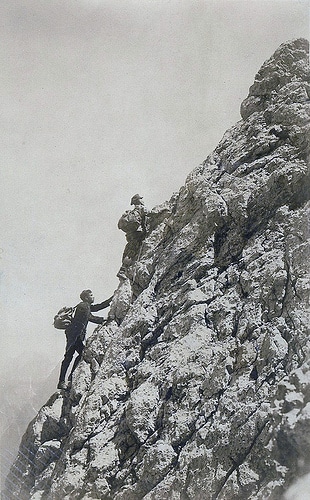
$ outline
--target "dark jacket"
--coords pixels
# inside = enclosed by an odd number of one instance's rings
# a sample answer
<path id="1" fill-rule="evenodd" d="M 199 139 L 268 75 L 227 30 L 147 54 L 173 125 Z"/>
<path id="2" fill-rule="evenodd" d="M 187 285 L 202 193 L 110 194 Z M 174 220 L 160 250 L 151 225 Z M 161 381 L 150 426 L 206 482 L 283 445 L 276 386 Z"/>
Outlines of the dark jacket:
<path id="1" fill-rule="evenodd" d="M 78 338 L 79 338 L 83 341 L 85 337 L 88 321 L 98 324 L 103 324 L 104 318 L 98 316 L 94 316 L 92 313 L 108 307 L 110 303 L 112 298 L 111 298 L 99 304 L 94 304 L 92 305 L 87 302 L 81 301 L 76 307 L 75 313 L 71 324 L 65 331 L 67 339 L 67 349 L 75 343 Z"/>

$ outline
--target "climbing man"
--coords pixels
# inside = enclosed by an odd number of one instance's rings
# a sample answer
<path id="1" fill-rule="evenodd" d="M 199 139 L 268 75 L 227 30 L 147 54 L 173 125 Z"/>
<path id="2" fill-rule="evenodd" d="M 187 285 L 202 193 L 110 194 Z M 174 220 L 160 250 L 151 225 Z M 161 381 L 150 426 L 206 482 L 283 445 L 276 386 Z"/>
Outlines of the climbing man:
<path id="1" fill-rule="evenodd" d="M 71 385 L 72 379 L 72 375 L 81 358 L 84 347 L 83 342 L 85 338 L 88 321 L 98 324 L 102 324 L 105 318 L 92 315 L 92 312 L 98 311 L 108 307 L 112 299 L 112 297 L 101 303 L 94 305 L 94 297 L 91 290 L 85 290 L 81 292 L 80 297 L 82 301 L 76 307 L 74 316 L 71 323 L 65 330 L 66 338 L 66 348 L 64 358 L 61 367 L 59 380 L 57 388 L 60 389 L 68 389 Z M 76 350 L 78 354 L 75 360 L 70 374 L 68 380 L 68 386 L 66 386 L 65 381 L 66 373 Z"/>
<path id="2" fill-rule="evenodd" d="M 118 228 L 124 231 L 126 235 L 127 244 L 124 251 L 122 259 L 122 267 L 117 275 L 120 279 L 125 278 L 126 270 L 138 256 L 141 245 L 146 236 L 147 231 L 146 226 L 146 220 L 148 212 L 144 205 L 143 197 L 136 193 L 131 199 L 131 205 L 135 205 L 132 210 L 128 210 L 123 214 L 118 223 Z"/>

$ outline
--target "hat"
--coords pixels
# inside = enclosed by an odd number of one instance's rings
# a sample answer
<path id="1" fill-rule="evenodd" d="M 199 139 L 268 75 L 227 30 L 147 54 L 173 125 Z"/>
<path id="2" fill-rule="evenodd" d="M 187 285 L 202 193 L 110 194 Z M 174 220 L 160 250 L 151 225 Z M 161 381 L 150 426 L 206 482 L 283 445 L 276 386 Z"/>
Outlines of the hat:
<path id="1" fill-rule="evenodd" d="M 134 201 L 138 201 L 144 198 L 138 194 L 135 194 L 131 199 L 131 204 L 133 204 L 136 202 Z"/>

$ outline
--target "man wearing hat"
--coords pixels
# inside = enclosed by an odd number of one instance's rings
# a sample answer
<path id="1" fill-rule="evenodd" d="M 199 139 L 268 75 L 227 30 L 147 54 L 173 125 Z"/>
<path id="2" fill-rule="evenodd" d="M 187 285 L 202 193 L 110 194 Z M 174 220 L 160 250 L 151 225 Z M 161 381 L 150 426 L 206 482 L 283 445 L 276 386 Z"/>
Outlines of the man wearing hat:
<path id="1" fill-rule="evenodd" d="M 123 264 L 118 274 L 118 277 L 121 278 L 125 277 L 124 273 L 127 267 L 130 266 L 134 259 L 138 256 L 141 245 L 146 235 L 146 219 L 147 211 L 144 205 L 143 197 L 136 193 L 131 199 L 131 204 L 135 207 L 131 210 L 126 212 L 127 215 L 130 214 L 130 218 L 134 221 L 136 221 L 132 228 L 128 228 L 127 230 L 122 228 L 125 231 L 126 235 L 127 244 L 124 250 L 122 261 Z M 120 223 L 118 228 L 121 228 Z"/>
<path id="2" fill-rule="evenodd" d="M 147 212 L 144 205 L 143 198 L 143 197 L 138 194 L 135 194 L 131 199 L 131 205 L 134 205 L 134 209 L 131 211 L 136 214 L 141 221 L 140 226 L 140 228 L 136 231 L 142 234 L 143 234 L 143 239 L 145 238 L 146 232 L 146 214 Z"/>

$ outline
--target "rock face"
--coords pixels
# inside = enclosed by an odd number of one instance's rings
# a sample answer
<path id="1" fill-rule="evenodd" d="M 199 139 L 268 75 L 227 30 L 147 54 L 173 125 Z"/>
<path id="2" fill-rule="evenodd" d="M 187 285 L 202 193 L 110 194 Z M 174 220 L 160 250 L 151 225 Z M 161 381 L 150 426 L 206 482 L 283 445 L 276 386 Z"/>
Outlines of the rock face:
<path id="1" fill-rule="evenodd" d="M 65 500 L 71 499 L 137 500 L 280 499 L 293 481 L 310 470 L 310 407 L 309 279 L 308 269 L 309 173 L 308 167 L 310 95 L 307 40 L 300 39 L 283 44 L 261 68 L 241 108 L 242 120 L 226 133 L 215 151 L 188 176 L 184 187 L 166 203 L 152 210 L 148 218 L 149 230 L 138 257 L 114 294 L 107 325 L 98 328 L 88 341 L 84 356 L 76 371 L 71 392 L 57 391 L 29 425 L 21 443 L 19 455 L 8 476 L 4 498 Z"/>

